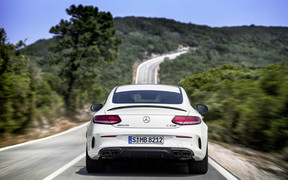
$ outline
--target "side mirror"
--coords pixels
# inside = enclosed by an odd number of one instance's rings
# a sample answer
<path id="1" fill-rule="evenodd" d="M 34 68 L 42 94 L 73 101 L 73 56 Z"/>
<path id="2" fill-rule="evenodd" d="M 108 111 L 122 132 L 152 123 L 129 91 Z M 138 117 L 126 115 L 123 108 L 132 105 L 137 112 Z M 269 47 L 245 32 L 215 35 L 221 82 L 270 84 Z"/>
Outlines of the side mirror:
<path id="1" fill-rule="evenodd" d="M 199 113 L 206 112 L 208 111 L 208 107 L 206 105 L 198 104 L 196 105 L 196 109 Z"/>
<path id="2" fill-rule="evenodd" d="M 92 106 L 91 104 L 90 110 L 94 112 L 96 112 L 100 110 L 103 106 L 102 104 L 93 104 Z"/>

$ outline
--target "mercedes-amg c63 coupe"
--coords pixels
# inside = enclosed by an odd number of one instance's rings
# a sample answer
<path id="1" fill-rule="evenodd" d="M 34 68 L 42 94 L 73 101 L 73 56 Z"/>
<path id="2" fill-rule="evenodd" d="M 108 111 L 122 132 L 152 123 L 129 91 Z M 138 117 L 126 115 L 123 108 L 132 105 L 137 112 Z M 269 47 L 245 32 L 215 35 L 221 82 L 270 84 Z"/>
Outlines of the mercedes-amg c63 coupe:
<path id="1" fill-rule="evenodd" d="M 138 84 L 134 85 L 126 85 L 115 87 L 109 95 L 104 105 L 100 104 L 93 104 L 90 109 L 95 113 L 87 128 L 86 159 L 86 168 L 89 173 L 104 172 L 106 167 L 107 162 L 120 159 L 128 160 L 133 159 L 139 160 L 143 159 L 154 160 L 169 160 L 180 161 L 188 165 L 189 173 L 204 174 L 208 171 L 208 151 L 207 134 L 208 130 L 207 125 L 203 122 L 203 117 L 200 113 L 208 111 L 207 106 L 199 104 L 193 108 L 189 99 L 185 91 L 182 87 L 177 86 L 163 85 Z"/>

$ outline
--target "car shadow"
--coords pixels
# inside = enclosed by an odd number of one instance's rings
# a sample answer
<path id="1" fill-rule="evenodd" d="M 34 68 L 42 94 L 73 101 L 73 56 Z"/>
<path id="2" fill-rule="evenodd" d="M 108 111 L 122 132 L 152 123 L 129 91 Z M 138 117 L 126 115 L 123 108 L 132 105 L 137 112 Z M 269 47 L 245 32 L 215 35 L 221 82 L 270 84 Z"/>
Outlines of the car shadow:
<path id="1" fill-rule="evenodd" d="M 106 171 L 103 173 L 89 173 L 86 171 L 86 167 L 84 167 L 80 169 L 76 173 L 76 174 L 86 176 L 121 176 L 136 177 L 140 176 L 153 177 L 179 177 L 196 176 L 188 173 L 188 167 L 185 165 L 173 162 L 156 162 L 148 161 L 150 162 L 140 161 L 115 161 L 110 163 L 106 165 Z"/>

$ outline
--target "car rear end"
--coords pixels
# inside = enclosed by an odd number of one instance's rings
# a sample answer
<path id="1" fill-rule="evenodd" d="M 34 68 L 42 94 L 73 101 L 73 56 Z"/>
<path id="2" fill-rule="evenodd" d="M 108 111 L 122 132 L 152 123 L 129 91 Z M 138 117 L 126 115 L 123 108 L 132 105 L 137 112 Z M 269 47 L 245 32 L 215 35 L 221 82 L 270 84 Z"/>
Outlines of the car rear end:
<path id="1" fill-rule="evenodd" d="M 106 103 L 102 109 L 95 114 L 87 130 L 87 152 L 90 158 L 94 160 L 103 159 L 153 159 L 192 160 L 198 161 L 204 159 L 206 155 L 207 135 L 207 127 L 199 113 L 191 107 L 185 91 L 179 87 L 172 87 L 168 86 L 168 92 L 172 92 L 172 94 L 163 92 L 163 86 L 160 90 L 154 89 L 153 91 L 161 91 L 162 97 L 157 96 L 157 92 L 156 93 L 141 87 L 141 92 L 137 89 L 128 89 L 133 98 L 126 97 L 121 100 L 122 96 L 128 95 L 125 88 L 119 89 L 115 88 L 109 96 Z M 175 93 L 178 93 L 177 100 L 171 101 L 174 97 Z"/>

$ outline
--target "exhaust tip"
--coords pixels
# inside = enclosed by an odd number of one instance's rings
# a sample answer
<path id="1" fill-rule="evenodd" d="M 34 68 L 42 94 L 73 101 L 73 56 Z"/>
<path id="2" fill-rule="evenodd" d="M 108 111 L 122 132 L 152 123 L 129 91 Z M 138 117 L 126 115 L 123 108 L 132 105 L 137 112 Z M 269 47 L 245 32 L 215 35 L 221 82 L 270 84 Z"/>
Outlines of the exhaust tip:
<path id="1" fill-rule="evenodd" d="M 173 153 L 174 158 L 181 159 L 191 159 L 194 154 L 192 151 L 188 150 L 172 150 L 172 155 Z"/>
<path id="2" fill-rule="evenodd" d="M 103 158 L 115 158 L 119 156 L 120 154 L 120 150 L 114 149 L 116 150 L 103 150 L 100 152 L 100 156 Z"/>

